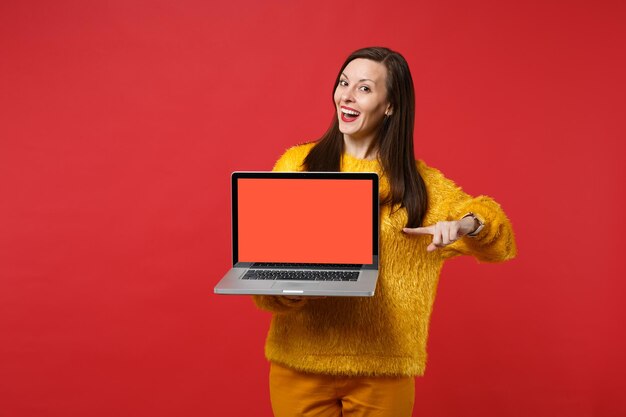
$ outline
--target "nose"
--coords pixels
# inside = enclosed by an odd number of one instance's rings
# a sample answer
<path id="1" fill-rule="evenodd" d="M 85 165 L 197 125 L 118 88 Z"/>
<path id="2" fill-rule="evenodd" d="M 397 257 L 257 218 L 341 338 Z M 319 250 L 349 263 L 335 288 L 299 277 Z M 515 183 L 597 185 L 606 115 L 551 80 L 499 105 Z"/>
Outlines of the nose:
<path id="1" fill-rule="evenodd" d="M 342 88 L 341 93 L 341 101 L 344 102 L 353 102 L 354 100 L 354 94 L 352 86 L 347 86 Z"/>
<path id="2" fill-rule="evenodd" d="M 353 96 L 352 91 L 350 88 L 346 88 L 342 93 L 341 98 L 343 102 L 352 102 L 353 100 Z"/>

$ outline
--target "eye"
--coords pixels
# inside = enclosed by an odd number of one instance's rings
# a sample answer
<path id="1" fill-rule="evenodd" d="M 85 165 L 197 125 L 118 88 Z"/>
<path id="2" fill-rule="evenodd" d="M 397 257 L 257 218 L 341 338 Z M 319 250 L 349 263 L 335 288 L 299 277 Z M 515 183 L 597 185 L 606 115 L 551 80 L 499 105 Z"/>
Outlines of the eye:
<path id="1" fill-rule="evenodd" d="M 340 80 L 339 83 L 340 86 L 347 86 L 348 84 L 346 80 Z"/>
<path id="2" fill-rule="evenodd" d="M 367 86 L 361 86 L 360 89 L 365 92 L 369 92 L 372 90 Z"/>

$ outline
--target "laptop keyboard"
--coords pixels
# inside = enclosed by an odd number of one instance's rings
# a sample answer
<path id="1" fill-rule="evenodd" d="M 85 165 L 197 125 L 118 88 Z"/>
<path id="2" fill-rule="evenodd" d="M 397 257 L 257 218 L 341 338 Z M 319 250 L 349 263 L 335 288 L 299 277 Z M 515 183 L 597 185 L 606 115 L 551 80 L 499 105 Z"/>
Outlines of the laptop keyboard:
<path id="1" fill-rule="evenodd" d="M 358 271 L 344 271 L 288 270 L 251 269 L 245 273 L 242 279 L 251 280 L 287 280 L 310 281 L 357 281 L 359 273 Z"/>
<path id="2" fill-rule="evenodd" d="M 331 269 L 340 271 L 341 270 L 360 270 L 362 266 L 361 264 L 334 264 L 294 263 L 266 263 L 256 262 L 251 267 L 255 269 L 285 269 L 287 268 L 293 270 L 305 269 L 310 270 L 310 269 L 317 270 L 326 270 Z"/>

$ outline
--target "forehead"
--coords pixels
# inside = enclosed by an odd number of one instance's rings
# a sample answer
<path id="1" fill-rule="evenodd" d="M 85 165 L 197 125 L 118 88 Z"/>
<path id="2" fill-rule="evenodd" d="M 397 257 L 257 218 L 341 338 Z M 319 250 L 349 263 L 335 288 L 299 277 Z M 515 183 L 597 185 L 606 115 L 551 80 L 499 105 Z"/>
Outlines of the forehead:
<path id="1" fill-rule="evenodd" d="M 367 59 L 358 58 L 351 61 L 342 72 L 350 79 L 370 79 L 376 82 L 383 81 L 385 80 L 387 71 L 385 66 L 381 63 Z"/>

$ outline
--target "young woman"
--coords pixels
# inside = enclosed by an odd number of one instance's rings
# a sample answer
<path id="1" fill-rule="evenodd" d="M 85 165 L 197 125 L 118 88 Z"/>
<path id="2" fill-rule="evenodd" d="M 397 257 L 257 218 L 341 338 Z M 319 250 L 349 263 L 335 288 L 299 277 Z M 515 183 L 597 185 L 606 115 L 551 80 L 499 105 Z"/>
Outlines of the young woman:
<path id="1" fill-rule="evenodd" d="M 411 416 L 414 398 L 414 377 L 424 375 L 428 326 L 443 261 L 460 254 L 471 255 L 482 261 L 497 262 L 513 258 L 517 251 L 510 223 L 498 204 L 488 196 L 471 197 L 438 171 L 415 159 L 413 147 L 414 115 L 414 88 L 408 65 L 401 55 L 386 48 L 375 47 L 357 50 L 347 58 L 335 80 L 333 98 L 336 114 L 329 129 L 319 140 L 290 148 L 277 162 L 274 169 L 278 171 L 328 171 L 377 172 L 380 177 L 381 213 L 379 280 L 374 298 L 254 296 L 257 306 L 274 313 L 265 349 L 266 356 L 271 363 L 270 388 L 272 407 L 276 417 L 311 416 Z"/>

